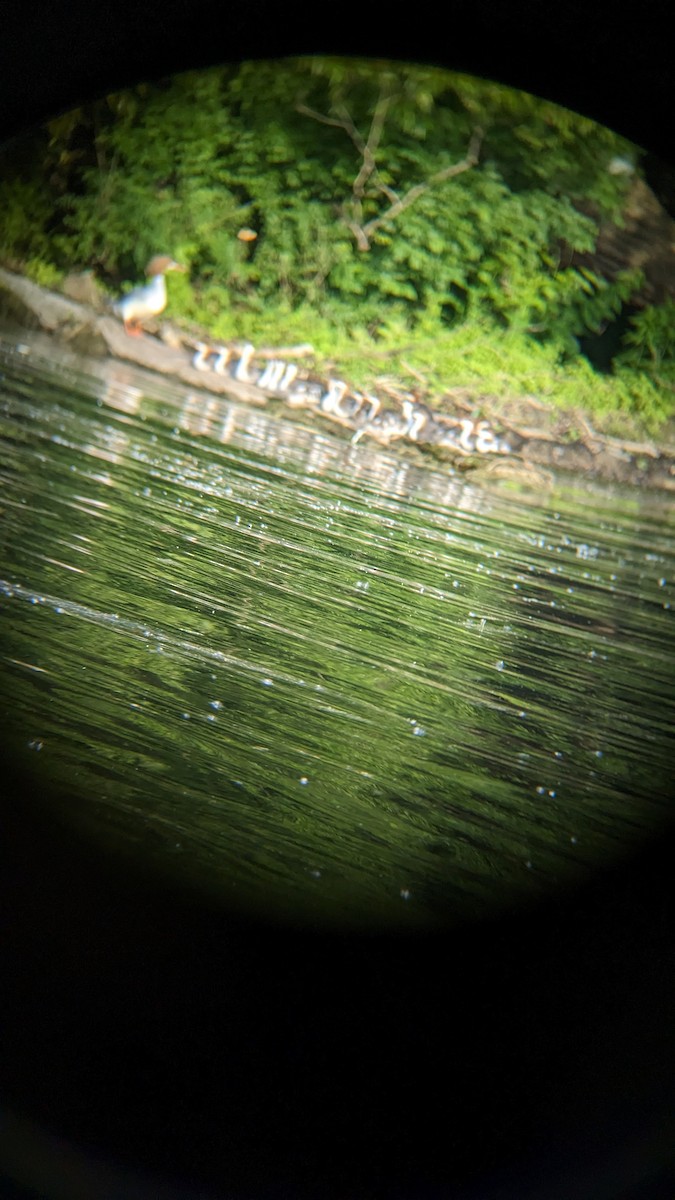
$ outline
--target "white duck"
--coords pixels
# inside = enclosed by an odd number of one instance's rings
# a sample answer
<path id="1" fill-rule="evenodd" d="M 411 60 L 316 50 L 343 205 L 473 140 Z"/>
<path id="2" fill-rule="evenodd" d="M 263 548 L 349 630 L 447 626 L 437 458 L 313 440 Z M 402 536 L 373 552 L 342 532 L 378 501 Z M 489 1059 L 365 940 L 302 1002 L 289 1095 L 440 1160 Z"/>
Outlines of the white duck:
<path id="1" fill-rule="evenodd" d="M 408 422 L 407 437 L 413 441 L 423 440 L 428 442 L 434 423 L 434 419 L 430 409 L 418 402 L 410 399 L 405 399 L 402 403 L 402 409 L 403 415 Z M 421 431 L 426 427 L 426 438 L 420 438 Z"/>
<path id="2" fill-rule="evenodd" d="M 222 346 L 216 346 L 213 351 L 215 357 L 212 366 L 213 371 L 219 375 L 225 375 L 233 353 L 230 348 Z"/>
<path id="3" fill-rule="evenodd" d="M 255 347 L 250 343 L 245 343 L 239 354 L 239 360 L 233 372 L 233 376 L 236 381 L 255 383 L 259 375 L 259 371 L 252 375 L 250 369 L 252 359 L 255 353 Z"/>
<path id="4" fill-rule="evenodd" d="M 209 358 L 214 352 L 212 348 L 209 344 L 202 342 L 194 342 L 195 352 L 191 361 L 193 368 L 200 371 L 205 371 L 210 370 Z"/>
<path id="5" fill-rule="evenodd" d="M 141 324 L 143 320 L 160 314 L 166 308 L 167 296 L 164 274 L 168 271 L 183 271 L 187 269 L 167 256 L 155 256 L 147 266 L 146 272 L 149 282 L 144 286 L 135 289 L 119 299 L 113 306 L 113 311 L 123 319 L 125 330 L 130 335 L 138 336 L 142 332 Z"/>

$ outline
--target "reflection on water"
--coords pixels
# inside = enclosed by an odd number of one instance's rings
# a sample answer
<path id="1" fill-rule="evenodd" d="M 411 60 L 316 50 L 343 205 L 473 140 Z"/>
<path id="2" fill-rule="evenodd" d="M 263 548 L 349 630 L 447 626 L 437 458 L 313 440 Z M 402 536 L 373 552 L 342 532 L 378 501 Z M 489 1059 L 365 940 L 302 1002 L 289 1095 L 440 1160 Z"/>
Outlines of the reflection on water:
<path id="1" fill-rule="evenodd" d="M 667 821 L 675 687 L 671 644 L 674 559 L 672 511 L 654 495 L 620 495 L 569 486 L 541 494 L 479 489 L 446 470 L 435 472 L 366 444 L 353 445 L 281 417 L 171 385 L 114 362 L 93 367 L 42 356 L 37 334 L 20 355 L 7 346 L 0 358 L 3 510 L 0 582 L 3 725 L 10 742 L 48 783 L 69 819 L 147 864 L 197 880 L 231 904 L 300 919 L 407 925 L 474 915 L 580 879 Z"/>

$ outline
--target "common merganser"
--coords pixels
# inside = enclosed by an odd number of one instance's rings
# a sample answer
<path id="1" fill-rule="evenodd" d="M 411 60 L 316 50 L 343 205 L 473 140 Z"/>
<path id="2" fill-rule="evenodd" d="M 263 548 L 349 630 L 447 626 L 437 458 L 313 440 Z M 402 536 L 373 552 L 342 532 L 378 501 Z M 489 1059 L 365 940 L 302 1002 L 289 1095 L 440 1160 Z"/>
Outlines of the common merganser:
<path id="1" fill-rule="evenodd" d="M 249 370 L 252 358 L 255 353 L 255 347 L 250 343 L 246 343 L 243 347 L 239 354 L 239 360 L 233 374 L 235 380 L 245 382 L 256 383 L 260 373 L 256 373 L 254 378 L 251 374 Z"/>
<path id="2" fill-rule="evenodd" d="M 288 391 L 299 372 L 298 366 L 293 363 L 288 363 L 282 360 L 271 359 L 265 367 L 257 382 L 257 386 L 264 390 L 283 393 Z"/>
<path id="3" fill-rule="evenodd" d="M 301 379 L 295 383 L 286 396 L 286 403 L 293 408 L 316 408 L 319 404 L 325 389 L 322 383 L 313 380 Z"/>
<path id="4" fill-rule="evenodd" d="M 464 455 L 472 453 L 474 445 L 471 439 L 474 422 L 466 418 L 458 421 L 452 418 L 439 417 L 434 423 L 432 442 L 437 446 L 457 451 Z"/>
<path id="5" fill-rule="evenodd" d="M 333 414 L 335 418 L 348 427 L 353 427 L 354 422 L 361 410 L 365 401 L 365 396 L 357 391 L 352 392 L 348 392 L 336 401 L 333 406 Z"/>
<path id="6" fill-rule="evenodd" d="M 467 453 L 471 453 L 475 448 L 475 444 L 472 440 L 475 432 L 474 425 L 474 421 L 463 417 L 459 422 L 461 428 L 461 432 L 458 439 L 458 443 Z"/>
<path id="7" fill-rule="evenodd" d="M 487 420 L 481 420 L 475 424 L 474 428 L 475 442 L 475 450 L 479 453 L 484 453 L 499 452 L 500 448 L 499 441 Z"/>
<path id="8" fill-rule="evenodd" d="M 113 311 L 123 319 L 125 330 L 128 334 L 137 336 L 142 332 L 141 322 L 145 319 L 159 315 L 166 308 L 167 296 L 164 274 L 168 271 L 178 271 L 183 272 L 187 269 L 167 256 L 155 256 L 146 267 L 146 275 L 149 279 L 149 283 L 130 292 L 118 300 L 113 306 Z"/>
<path id="9" fill-rule="evenodd" d="M 391 441 L 406 436 L 410 426 L 410 421 L 390 409 L 379 412 L 355 433 L 352 439 L 353 445 L 365 434 L 386 445 Z"/>
<path id="10" fill-rule="evenodd" d="M 214 352 L 209 344 L 201 342 L 195 344 L 195 353 L 192 359 L 192 367 L 197 370 L 206 371 L 210 369 L 208 361 L 209 358 Z"/>
<path id="11" fill-rule="evenodd" d="M 335 394 L 332 399 L 330 407 L 326 406 L 323 410 L 328 417 L 348 428 L 353 430 L 357 420 L 362 420 L 364 425 L 367 421 L 372 420 L 375 414 L 379 409 L 381 403 L 376 398 L 359 392 L 346 390 L 341 394 Z M 363 418 L 364 405 L 370 410 L 367 418 Z"/>
<path id="12" fill-rule="evenodd" d="M 370 425 L 380 412 L 382 405 L 379 398 L 366 393 L 364 396 L 364 402 L 369 405 L 369 411 L 365 416 L 362 407 L 357 416 L 361 418 L 361 424 L 354 434 L 351 440 L 353 444 L 357 444 L 365 432 L 367 432 Z"/>
<path id="13" fill-rule="evenodd" d="M 433 417 L 431 411 L 424 405 L 414 400 L 406 399 L 402 403 L 402 407 L 403 415 L 409 423 L 407 433 L 407 438 L 413 441 L 424 440 L 428 440 L 428 438 L 420 439 L 420 432 L 428 425 L 428 433 L 433 423 Z"/>
<path id="14" fill-rule="evenodd" d="M 327 389 L 321 397 L 319 404 L 320 409 L 325 413 L 330 414 L 336 412 L 340 403 L 348 391 L 348 385 L 343 381 L 339 380 L 329 379 Z"/>
<path id="15" fill-rule="evenodd" d="M 213 371 L 219 375 L 223 375 L 227 373 L 227 366 L 232 357 L 232 350 L 227 347 L 220 346 L 214 348 L 215 359 L 212 365 Z"/>

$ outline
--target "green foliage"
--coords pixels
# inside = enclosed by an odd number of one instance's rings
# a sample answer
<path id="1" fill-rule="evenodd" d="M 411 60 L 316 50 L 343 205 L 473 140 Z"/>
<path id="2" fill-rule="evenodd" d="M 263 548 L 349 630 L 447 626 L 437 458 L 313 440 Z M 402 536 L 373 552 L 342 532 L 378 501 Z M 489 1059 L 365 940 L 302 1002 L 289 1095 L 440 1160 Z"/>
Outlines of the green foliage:
<path id="1" fill-rule="evenodd" d="M 526 395 L 534 396 L 566 410 L 583 409 L 604 418 L 616 413 L 615 433 L 625 433 L 625 419 L 635 417 L 648 433 L 656 433 L 675 412 L 675 388 L 671 377 L 670 387 L 638 370 L 625 370 L 613 375 L 598 375 L 584 356 L 562 355 L 553 343 L 537 343 L 524 332 L 501 327 L 484 318 L 464 321 L 452 329 L 417 337 L 411 345 L 403 347 L 404 326 L 394 320 L 380 330 L 377 341 L 363 336 L 357 342 L 345 337 L 333 343 L 331 362 L 338 376 L 349 378 L 362 388 L 377 388 L 378 377 L 385 375 L 416 391 L 424 379 L 422 394 L 427 401 L 442 410 L 449 389 L 461 388 L 472 394 L 506 399 Z M 304 332 L 312 339 L 309 327 Z"/>
<path id="2" fill-rule="evenodd" d="M 10 175 L 0 182 L 0 257 L 6 261 L 22 261 L 34 256 L 51 256 L 52 249 L 48 233 L 48 226 L 52 211 L 50 199 L 39 180 L 30 177 L 22 178 Z"/>
<path id="3" fill-rule="evenodd" d="M 52 287 L 59 271 L 92 267 L 108 287 L 139 280 L 151 255 L 167 251 L 189 266 L 189 275 L 169 280 L 172 316 L 222 338 L 242 336 L 270 343 L 309 341 L 334 362 L 342 356 L 365 379 L 376 351 L 417 363 L 441 393 L 452 379 L 498 391 L 515 388 L 567 396 L 572 376 L 585 395 L 601 385 L 579 360 L 577 338 L 610 322 L 641 282 L 635 273 L 610 282 L 590 270 L 563 265 L 560 251 L 593 252 L 599 227 L 591 212 L 619 218 L 630 177 L 608 170 L 613 158 L 637 159 L 635 148 L 615 134 L 574 113 L 501 85 L 424 66 L 320 57 L 277 62 L 254 62 L 184 75 L 110 96 L 53 120 L 27 144 L 0 189 L 0 254 Z M 671 369 L 673 308 L 643 312 L 635 321 L 620 362 L 624 401 L 654 413 L 659 405 L 637 380 L 646 369 L 657 390 Z M 257 231 L 256 241 L 240 241 L 236 235 L 244 226 Z M 619 392 L 618 376 L 605 386 Z"/>
<path id="4" fill-rule="evenodd" d="M 655 372 L 670 369 L 671 375 L 675 364 L 675 301 L 669 300 L 658 306 L 649 306 L 631 319 L 631 327 L 623 339 L 626 347 L 619 360 L 620 365 L 645 369 L 650 372 Z"/>
<path id="5" fill-rule="evenodd" d="M 51 263 L 34 258 L 26 261 L 23 268 L 24 274 L 30 279 L 42 287 L 51 290 L 57 289 L 63 278 L 63 273 Z"/>
<path id="6" fill-rule="evenodd" d="M 549 301 L 542 313 L 543 320 L 540 326 L 530 326 L 532 332 L 544 332 L 550 341 L 572 358 L 578 354 L 577 338 L 587 332 L 600 333 L 608 323 L 617 318 L 623 306 L 639 288 L 644 280 L 640 271 L 620 272 L 611 283 L 587 267 L 569 269 L 561 273 L 556 282 L 557 286 L 551 289 Z M 532 314 L 536 318 L 536 306 Z"/>

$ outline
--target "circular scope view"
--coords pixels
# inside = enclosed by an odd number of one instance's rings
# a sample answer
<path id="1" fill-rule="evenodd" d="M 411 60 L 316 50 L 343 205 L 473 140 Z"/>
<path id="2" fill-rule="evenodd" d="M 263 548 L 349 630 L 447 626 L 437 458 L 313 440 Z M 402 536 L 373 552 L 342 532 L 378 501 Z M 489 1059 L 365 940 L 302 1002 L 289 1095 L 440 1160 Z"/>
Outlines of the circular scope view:
<path id="1" fill-rule="evenodd" d="M 573 887 L 652 837 L 672 819 L 675 554 L 675 198 L 643 151 L 590 119 L 493 82 L 408 63 L 308 58 L 229 65 L 142 85 L 61 114 L 0 150 L 0 469 L 2 481 L 0 704 L 6 746 L 59 819 L 146 874 L 168 876 L 207 893 L 226 908 L 289 924 L 406 930 L 479 918 Z"/>

